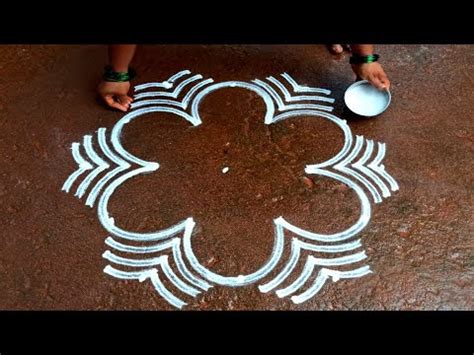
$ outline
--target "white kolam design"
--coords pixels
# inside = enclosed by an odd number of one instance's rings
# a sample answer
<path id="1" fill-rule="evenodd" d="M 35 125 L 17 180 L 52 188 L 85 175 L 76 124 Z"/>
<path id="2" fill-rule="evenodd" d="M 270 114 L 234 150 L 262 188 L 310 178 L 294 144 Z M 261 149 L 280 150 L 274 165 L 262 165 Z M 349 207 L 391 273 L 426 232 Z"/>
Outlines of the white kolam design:
<path id="1" fill-rule="evenodd" d="M 119 120 L 109 132 L 104 128 L 99 128 L 95 135 L 85 135 L 83 140 L 72 144 L 72 156 L 79 167 L 67 178 L 61 190 L 71 193 L 76 182 L 75 196 L 85 199 L 86 206 L 97 207 L 98 220 L 110 235 L 104 240 L 108 248 L 102 255 L 110 263 L 104 268 L 105 273 L 119 279 L 144 281 L 149 280 L 159 295 L 176 308 L 181 308 L 187 304 L 186 298 L 194 297 L 216 285 L 235 287 L 257 284 L 262 293 L 275 292 L 279 298 L 289 297 L 293 303 L 302 303 L 315 296 L 327 281 L 361 277 L 372 272 L 369 266 L 364 264 L 367 256 L 363 250 L 361 240 L 355 238 L 369 223 L 371 216 L 371 201 L 379 203 L 399 188 L 397 182 L 386 171 L 382 161 L 386 152 L 385 143 L 376 143 L 361 136 L 354 137 L 346 121 L 331 114 L 334 99 L 329 97 L 329 90 L 299 85 L 291 76 L 285 73 L 278 78 L 273 77 L 249 82 L 233 81 L 214 83 L 213 79 L 204 79 L 202 75 L 192 75 L 188 69 L 171 76 L 167 81 L 139 85 L 135 87 L 136 94 L 131 111 Z M 311 116 L 329 120 L 341 129 L 345 138 L 343 147 L 339 153 L 325 162 L 306 166 L 305 173 L 328 177 L 346 185 L 356 193 L 360 202 L 360 214 L 357 222 L 345 230 L 332 234 L 320 234 L 305 230 L 291 224 L 283 216 L 273 219 L 275 238 L 273 250 L 269 260 L 254 273 L 232 277 L 216 274 L 201 264 L 193 251 L 192 241 L 195 224 L 192 216 L 167 228 L 149 233 L 141 233 L 125 230 L 116 224 L 108 209 L 109 200 L 117 188 L 137 175 L 154 172 L 160 169 L 159 163 L 142 160 L 126 151 L 120 141 L 121 133 L 125 125 L 145 114 L 156 112 L 173 113 L 198 127 L 202 122 L 198 106 L 208 94 L 217 90 L 232 87 L 243 88 L 254 92 L 262 98 L 266 106 L 265 123 L 269 125 L 297 116 Z M 282 257 L 288 232 L 292 233 L 289 256 L 286 260 Z M 184 295 L 179 297 L 162 283 L 166 279 Z M 298 276 L 294 271 L 300 260 L 305 265 Z M 315 257 L 311 252 L 326 255 L 323 259 Z M 334 257 L 335 252 L 344 256 Z M 79 177 L 85 178 L 78 184 Z"/>

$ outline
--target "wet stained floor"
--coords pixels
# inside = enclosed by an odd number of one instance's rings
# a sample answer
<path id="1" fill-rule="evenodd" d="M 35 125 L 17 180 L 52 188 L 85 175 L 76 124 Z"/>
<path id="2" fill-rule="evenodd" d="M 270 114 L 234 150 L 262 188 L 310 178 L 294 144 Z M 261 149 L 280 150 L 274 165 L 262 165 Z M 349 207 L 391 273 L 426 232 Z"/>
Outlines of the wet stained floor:
<path id="1" fill-rule="evenodd" d="M 474 46 L 380 45 L 376 49 L 391 80 L 392 103 L 386 112 L 374 119 L 355 118 L 344 109 L 343 92 L 355 80 L 346 56 L 333 58 L 322 45 L 183 46 L 139 46 L 133 65 L 139 73 L 133 84 L 160 82 L 185 69 L 217 82 L 263 80 L 286 72 L 301 85 L 330 89 L 335 100 L 332 115 L 346 120 L 353 135 L 386 144 L 387 151 L 382 163 L 401 188 L 376 205 L 369 190 L 363 188 L 372 208 L 369 224 L 346 243 L 360 240 L 366 259 L 332 268 L 344 272 L 368 265 L 373 272 L 355 279 L 328 279 L 319 292 L 302 304 L 294 304 L 289 296 L 281 298 L 274 292 L 260 293 L 258 286 L 278 276 L 290 258 L 292 238 L 302 238 L 287 230 L 281 260 L 266 276 L 252 284 L 235 288 L 217 285 L 192 297 L 181 290 L 158 267 L 163 287 L 187 303 L 183 310 L 352 310 L 473 309 L 473 159 Z M 120 185 L 109 199 L 108 212 L 120 229 L 143 233 L 158 232 L 192 216 L 196 224 L 191 239 L 196 259 L 206 269 L 222 276 L 248 275 L 259 270 L 271 257 L 275 242 L 274 219 L 282 215 L 289 223 L 314 233 L 333 234 L 352 227 L 361 215 L 361 203 L 356 193 L 344 183 L 327 176 L 305 174 L 305 165 L 321 163 L 335 156 L 345 145 L 345 136 L 340 127 L 324 117 L 304 114 L 268 125 L 263 123 L 268 106 L 256 92 L 233 86 L 206 95 L 198 106 L 202 124 L 197 126 L 170 112 L 146 113 L 125 125 L 120 136 L 124 149 L 140 159 L 161 164 L 157 171 L 136 176 Z M 71 144 L 91 134 L 94 151 L 101 152 L 97 130 L 103 126 L 108 145 L 113 127 L 125 114 L 105 108 L 96 97 L 95 89 L 106 60 L 105 46 L 0 46 L 0 198 L 2 209 L 0 216 L 0 309 L 117 309 L 170 310 L 175 308 L 162 298 L 150 281 L 118 280 L 102 272 L 109 263 L 102 255 L 107 250 L 122 258 L 139 259 L 159 257 L 163 252 L 133 255 L 115 250 L 104 242 L 108 236 L 121 243 L 140 247 L 151 243 L 133 243 L 108 232 L 99 222 L 97 204 L 92 208 L 85 205 L 89 191 L 109 170 L 101 171 L 80 200 L 74 194 L 87 174 L 74 181 L 69 194 L 61 191 L 62 184 L 77 167 L 71 153 Z M 303 250 L 289 277 L 273 291 L 291 285 L 302 273 L 309 256 L 323 259 L 344 257 L 345 253 L 327 253 Z M 295 295 L 303 293 L 315 282 L 322 266 L 317 266 Z M 170 268 L 180 274 L 172 254 L 168 252 Z M 134 267 L 124 266 L 120 269 L 133 272 Z"/>

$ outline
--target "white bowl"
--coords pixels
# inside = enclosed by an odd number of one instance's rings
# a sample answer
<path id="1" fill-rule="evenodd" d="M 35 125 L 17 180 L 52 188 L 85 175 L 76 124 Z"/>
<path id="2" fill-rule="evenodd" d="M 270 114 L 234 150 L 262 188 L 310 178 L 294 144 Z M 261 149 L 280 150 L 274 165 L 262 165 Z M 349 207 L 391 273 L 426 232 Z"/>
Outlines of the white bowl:
<path id="1" fill-rule="evenodd" d="M 390 103 L 391 99 L 391 93 L 387 90 L 380 90 L 375 87 L 366 80 L 358 81 L 351 85 L 345 92 L 344 99 L 346 106 L 353 112 L 360 116 L 371 117 L 379 115 L 386 110 Z"/>

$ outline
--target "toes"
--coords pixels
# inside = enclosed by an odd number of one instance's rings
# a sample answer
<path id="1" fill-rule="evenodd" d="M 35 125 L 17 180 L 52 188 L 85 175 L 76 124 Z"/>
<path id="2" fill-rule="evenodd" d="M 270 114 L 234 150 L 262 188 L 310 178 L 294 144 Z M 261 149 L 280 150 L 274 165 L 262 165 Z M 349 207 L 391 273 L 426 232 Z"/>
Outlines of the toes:
<path id="1" fill-rule="evenodd" d="M 329 49 L 332 54 L 341 54 L 344 50 L 344 48 L 339 44 L 333 44 L 329 46 Z"/>

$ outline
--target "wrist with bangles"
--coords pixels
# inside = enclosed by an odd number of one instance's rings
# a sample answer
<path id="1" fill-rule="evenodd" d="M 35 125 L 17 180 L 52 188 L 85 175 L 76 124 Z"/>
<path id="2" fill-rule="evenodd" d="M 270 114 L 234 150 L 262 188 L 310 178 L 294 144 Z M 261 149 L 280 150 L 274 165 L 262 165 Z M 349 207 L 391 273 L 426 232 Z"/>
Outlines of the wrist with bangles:
<path id="1" fill-rule="evenodd" d="M 350 58 L 350 64 L 367 64 L 377 62 L 380 56 L 377 54 L 373 54 L 362 56 L 363 55 L 354 54 L 354 52 Z"/>
<path id="2" fill-rule="evenodd" d="M 113 70 L 112 66 L 109 65 L 105 67 L 103 76 L 103 80 L 109 82 L 127 82 L 131 80 L 136 76 L 136 72 L 132 69 L 131 68 L 126 72 L 117 72 Z"/>

